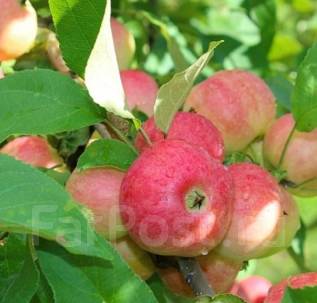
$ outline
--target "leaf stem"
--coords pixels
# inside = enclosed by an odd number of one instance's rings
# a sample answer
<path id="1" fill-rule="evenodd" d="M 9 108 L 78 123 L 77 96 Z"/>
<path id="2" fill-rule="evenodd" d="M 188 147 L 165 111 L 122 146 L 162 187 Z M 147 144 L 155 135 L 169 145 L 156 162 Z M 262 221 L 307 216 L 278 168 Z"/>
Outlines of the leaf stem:
<path id="1" fill-rule="evenodd" d="M 104 121 L 107 126 L 124 142 L 137 154 L 138 154 L 138 152 L 137 150 L 127 137 L 117 128 L 107 119 L 104 120 Z"/>
<path id="2" fill-rule="evenodd" d="M 299 268 L 301 272 L 308 272 L 310 271 L 307 267 L 302 259 L 296 253 L 292 247 L 289 247 L 287 250 L 288 253 L 293 260 L 296 264 L 298 268 Z"/>
<path id="3" fill-rule="evenodd" d="M 199 297 L 204 296 L 211 297 L 215 294 L 212 288 L 208 282 L 206 278 L 204 273 L 202 271 L 200 266 L 198 262 L 195 258 L 190 258 L 178 257 L 177 262 L 179 266 L 180 271 L 182 274 L 186 282 L 191 288 L 196 296 Z"/>
<path id="4" fill-rule="evenodd" d="M 95 129 L 101 137 L 106 139 L 111 138 L 111 136 L 108 131 L 106 127 L 101 123 L 99 123 L 95 125 L 94 126 Z"/>
<path id="5" fill-rule="evenodd" d="M 142 125 L 139 129 L 140 132 L 143 137 L 148 145 L 151 146 L 153 145 L 153 143 L 150 138 L 146 132 L 142 127 Z"/>
<path id="6" fill-rule="evenodd" d="M 287 141 L 286 141 L 281 154 L 277 167 L 277 169 L 280 169 L 283 163 L 287 150 L 288 147 L 291 140 L 296 129 L 296 123 L 295 123 L 291 131 L 288 136 Z"/>

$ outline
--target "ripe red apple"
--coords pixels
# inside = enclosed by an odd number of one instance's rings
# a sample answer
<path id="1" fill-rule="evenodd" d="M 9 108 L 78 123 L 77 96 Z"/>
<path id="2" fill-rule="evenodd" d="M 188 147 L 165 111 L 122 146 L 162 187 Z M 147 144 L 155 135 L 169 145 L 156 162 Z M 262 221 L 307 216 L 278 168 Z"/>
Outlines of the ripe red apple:
<path id="1" fill-rule="evenodd" d="M 136 109 L 144 113 L 149 117 L 153 115 L 155 101 L 158 90 L 158 85 L 152 77 L 146 73 L 140 70 L 125 70 L 121 72 L 121 79 L 123 87 L 126 97 L 127 105 L 130 110 Z"/>
<path id="2" fill-rule="evenodd" d="M 291 288 L 297 289 L 307 287 L 317 286 L 317 273 L 315 272 L 312 272 L 308 273 L 304 273 L 290 277 L 273 286 L 272 286 L 264 303 L 281 303 L 284 295 L 285 290 L 287 286 Z"/>
<path id="3" fill-rule="evenodd" d="M 236 295 L 240 297 L 249 303 L 263 303 L 265 299 L 267 296 L 269 290 L 272 285 L 272 283 L 263 277 L 259 276 L 251 276 L 236 283 L 231 291 L 231 293 Z"/>
<path id="4" fill-rule="evenodd" d="M 139 275 L 142 279 L 146 280 L 154 273 L 155 269 L 154 265 L 149 254 L 136 245 L 128 236 L 120 239 L 112 242 L 114 246 L 118 251 L 134 272 Z"/>
<path id="5" fill-rule="evenodd" d="M 167 139 L 172 139 L 183 140 L 194 145 L 204 148 L 208 152 L 211 157 L 220 161 L 224 161 L 224 145 L 222 137 L 219 131 L 212 123 L 202 116 L 198 114 L 186 112 L 178 112 L 175 116 L 172 122 L 171 126 L 167 135 Z M 151 118 L 143 124 L 143 128 L 152 142 L 158 142 L 165 139 L 164 133 L 157 128 L 155 124 L 154 118 Z M 139 133 L 136 138 L 135 145 L 140 152 L 149 147 L 142 135 Z"/>
<path id="6" fill-rule="evenodd" d="M 242 263 L 227 259 L 218 255 L 214 252 L 210 252 L 207 256 L 199 256 L 197 259 L 209 283 L 213 290 L 217 293 L 221 293 L 228 292 L 232 286 L 236 277 L 238 273 L 242 267 Z M 177 269 L 169 267 L 169 268 L 159 269 L 159 274 L 163 281 L 170 290 L 175 293 L 184 296 L 188 297 L 192 297 L 193 295 L 192 291 L 188 284 L 185 281 L 183 277 Z"/>
<path id="7" fill-rule="evenodd" d="M 37 17 L 36 12 L 29 2 L 21 6 L 18 0 L 0 0 L 0 61 L 15 59 L 28 52 L 33 45 L 37 32 Z"/>
<path id="8" fill-rule="evenodd" d="M 229 169 L 233 179 L 234 187 L 234 191 L 233 214 L 229 229 L 224 239 L 218 248 L 219 254 L 238 260 L 248 260 L 253 258 L 257 258 L 272 254 L 286 247 L 288 247 L 299 226 L 299 216 L 296 204 L 290 195 L 278 185 L 277 181 L 266 171 L 259 166 L 248 163 L 233 164 Z"/>
<path id="9" fill-rule="evenodd" d="M 123 70 L 128 68 L 134 56 L 135 50 L 135 41 L 133 36 L 123 24 L 116 19 L 115 18 L 111 18 L 111 26 L 113 37 L 116 54 L 120 70 Z"/>
<path id="10" fill-rule="evenodd" d="M 125 173 L 109 168 L 92 168 L 81 171 L 74 171 L 68 180 L 66 187 L 67 191 L 70 193 L 74 200 L 85 206 L 92 211 L 94 224 L 97 232 L 105 236 L 106 238 L 111 240 L 119 238 L 123 236 L 127 233 L 122 223 L 119 210 L 119 195 L 121 183 Z"/>
<path id="11" fill-rule="evenodd" d="M 120 205 L 121 215 L 131 237 L 139 246 L 146 250 L 160 255 L 195 256 L 206 253 L 217 245 L 222 239 L 228 227 L 231 217 L 232 184 L 230 176 L 222 164 L 210 157 L 206 151 L 179 140 L 167 140 L 154 144 L 152 148 L 145 150 L 129 169 L 122 183 L 120 195 Z"/>
<path id="12" fill-rule="evenodd" d="M 36 136 L 26 136 L 20 137 L 14 139 L 5 145 L 0 151 L 0 153 L 6 154 L 26 163 L 37 167 L 50 168 L 60 165 L 63 163 L 62 159 L 58 155 L 56 151 L 50 146 L 46 139 Z"/>
<path id="13" fill-rule="evenodd" d="M 193 109 L 198 113 L 209 119 L 219 130 L 224 138 L 225 148 L 227 153 L 243 150 L 254 140 L 258 137 L 264 135 L 269 126 L 273 123 L 275 117 L 276 109 L 275 100 L 273 94 L 263 80 L 250 72 L 239 70 L 233 70 L 231 71 L 220 71 L 201 83 L 195 86 L 192 90 L 186 101 L 185 109 Z"/>
<path id="14" fill-rule="evenodd" d="M 294 190 L 294 193 L 301 195 L 317 195 L 317 189 L 317 129 L 310 132 L 300 132 L 295 130 L 288 144 L 285 155 L 280 168 L 286 171 L 287 175 L 287 179 L 299 185 L 303 184 Z M 265 137 L 264 144 L 264 154 L 265 158 L 272 166 L 277 167 L 279 163 L 286 142 L 295 124 L 294 120 L 291 114 L 286 114 L 277 120 L 268 131 Z"/>

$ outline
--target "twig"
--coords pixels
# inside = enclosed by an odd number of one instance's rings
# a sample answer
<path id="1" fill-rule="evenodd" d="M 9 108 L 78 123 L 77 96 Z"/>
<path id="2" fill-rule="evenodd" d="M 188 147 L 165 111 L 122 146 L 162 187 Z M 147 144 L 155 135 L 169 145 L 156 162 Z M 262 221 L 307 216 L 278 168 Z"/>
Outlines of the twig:
<path id="1" fill-rule="evenodd" d="M 182 274 L 186 282 L 191 288 L 192 289 L 194 294 L 199 297 L 202 296 L 206 296 L 210 297 L 214 296 L 214 292 L 201 269 L 201 268 L 199 264 L 195 258 L 190 258 L 178 257 L 177 260 L 179 267 L 180 271 Z"/>
<path id="2" fill-rule="evenodd" d="M 283 163 L 286 153 L 287 149 L 291 139 L 292 139 L 294 133 L 296 129 L 296 124 L 295 122 L 294 126 L 291 131 L 284 146 L 278 163 L 277 168 L 280 169 Z"/>
<path id="3" fill-rule="evenodd" d="M 94 126 L 96 130 L 99 134 L 101 137 L 106 139 L 111 138 L 111 137 L 107 129 L 103 124 L 100 123 L 95 125 Z"/>
<path id="4" fill-rule="evenodd" d="M 292 247 L 289 247 L 287 250 L 288 253 L 293 260 L 296 264 L 302 273 L 303 272 L 308 272 L 310 271 L 304 263 L 302 259 L 298 256 Z"/>

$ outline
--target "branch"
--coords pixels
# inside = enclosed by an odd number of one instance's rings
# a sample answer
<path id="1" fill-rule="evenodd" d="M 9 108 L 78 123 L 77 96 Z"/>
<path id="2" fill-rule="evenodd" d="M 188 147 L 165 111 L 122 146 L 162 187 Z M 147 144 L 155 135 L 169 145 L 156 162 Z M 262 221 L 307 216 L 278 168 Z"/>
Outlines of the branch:
<path id="1" fill-rule="evenodd" d="M 100 123 L 95 125 L 94 126 L 96 130 L 99 134 L 101 137 L 106 139 L 111 138 L 111 137 L 105 125 L 104 125 Z"/>
<path id="2" fill-rule="evenodd" d="M 177 260 L 179 267 L 180 271 L 182 274 L 186 282 L 191 288 L 192 289 L 195 296 L 206 296 L 211 297 L 215 294 L 213 290 L 209 284 L 206 278 L 204 273 L 203 273 L 199 264 L 195 258 L 190 258 L 178 257 Z"/>

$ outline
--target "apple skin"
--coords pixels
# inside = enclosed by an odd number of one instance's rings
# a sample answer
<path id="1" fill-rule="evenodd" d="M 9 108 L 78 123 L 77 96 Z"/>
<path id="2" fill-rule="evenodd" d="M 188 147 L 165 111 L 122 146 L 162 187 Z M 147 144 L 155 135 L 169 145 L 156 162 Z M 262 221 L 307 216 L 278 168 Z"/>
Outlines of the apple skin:
<path id="1" fill-rule="evenodd" d="M 159 255 L 194 256 L 205 254 L 217 245 L 222 240 L 231 219 L 232 183 L 226 168 L 219 162 L 210 158 L 206 151 L 179 140 L 165 140 L 155 144 L 149 149 L 145 150 L 129 169 L 122 183 L 120 195 L 120 205 L 121 215 L 131 237 L 137 244 L 145 250 Z"/>
<path id="2" fill-rule="evenodd" d="M 36 167 L 40 167 L 49 169 L 60 165 L 63 163 L 62 159 L 58 156 L 57 152 L 50 146 L 46 139 L 36 136 L 22 136 L 14 139 L 5 145 L 0 151 L 0 153 L 6 154 L 26 163 Z"/>
<path id="3" fill-rule="evenodd" d="M 117 239 L 127 234 L 127 232 L 122 223 L 119 210 L 119 195 L 121 183 L 124 176 L 124 173 L 111 168 L 91 168 L 81 171 L 74 171 L 71 175 L 66 185 L 66 189 L 71 195 L 74 200 L 91 210 L 96 231 L 110 240 Z"/>
<path id="4" fill-rule="evenodd" d="M 224 159 L 224 143 L 221 135 L 217 128 L 208 120 L 202 116 L 198 114 L 187 112 L 178 112 L 174 117 L 167 135 L 167 139 L 172 139 L 183 140 L 194 145 L 204 148 L 209 154 L 213 158 L 222 162 Z M 156 127 L 153 116 L 143 124 L 143 128 L 152 142 L 158 142 L 165 139 L 164 133 Z M 140 152 L 149 147 L 141 133 L 138 133 L 135 142 L 135 146 Z"/>
<path id="5" fill-rule="evenodd" d="M 213 289 L 217 293 L 221 293 L 228 292 L 231 288 L 238 273 L 242 267 L 242 263 L 227 259 L 218 255 L 214 252 L 210 252 L 207 256 L 202 256 L 196 257 L 208 281 Z M 187 297 L 193 297 L 194 295 L 190 287 L 185 281 L 183 277 L 177 269 L 171 267 L 169 268 L 159 269 L 159 273 L 162 280 L 169 289 L 173 292 L 180 295 Z"/>
<path id="6" fill-rule="evenodd" d="M 236 295 L 240 297 L 249 303 L 263 303 L 265 299 L 267 296 L 269 290 L 272 285 L 272 283 L 263 277 L 259 276 L 251 276 L 247 278 L 240 281 L 236 283 L 235 284 L 231 291 L 231 293 Z"/>
<path id="7" fill-rule="evenodd" d="M 127 105 L 130 110 L 136 109 L 144 113 L 149 117 L 153 115 L 154 107 L 158 90 L 158 86 L 155 80 L 151 76 L 144 72 L 140 70 L 125 70 L 120 72 L 123 87 L 126 97 Z"/>
<path id="8" fill-rule="evenodd" d="M 112 243 L 122 257 L 128 264 L 134 272 L 138 275 L 144 280 L 146 280 L 151 277 L 155 270 L 155 268 L 151 258 L 148 253 L 143 250 L 139 247 L 127 236 L 117 240 Z"/>
<path id="9" fill-rule="evenodd" d="M 308 196 L 312 196 L 317 194 L 317 160 L 316 156 L 317 152 L 317 129 L 310 132 L 300 132 L 296 130 L 293 134 L 286 151 L 284 159 L 282 164 L 281 169 L 286 171 L 288 180 L 296 184 L 300 184 L 309 180 L 314 179 L 313 181 L 304 184 L 292 190 L 291 187 L 289 189 L 297 195 Z M 278 119 L 271 127 L 265 136 L 264 145 L 264 156 L 267 162 L 274 167 L 277 167 L 284 147 L 289 136 L 295 124 L 292 114 L 286 114 Z"/>
<path id="10" fill-rule="evenodd" d="M 18 0 L 0 0 L 0 8 L 1 6 L 0 15 L 0 61 L 15 59 L 28 52 L 33 45 L 37 34 L 37 17 L 36 12 L 28 1 L 24 6 L 20 5 Z"/>
<path id="11" fill-rule="evenodd" d="M 275 98 L 266 83 L 255 75 L 249 72 L 240 70 L 219 71 L 193 88 L 185 103 L 185 111 L 191 108 L 211 121 L 221 132 L 224 139 L 226 153 L 243 150 L 254 140 L 258 137 L 264 135 L 269 126 L 274 122 L 276 111 Z"/>
<path id="12" fill-rule="evenodd" d="M 283 298 L 286 287 L 288 286 L 295 289 L 303 288 L 307 286 L 309 287 L 316 286 L 317 286 L 317 272 L 310 272 L 308 273 L 304 273 L 290 277 L 273 286 L 272 286 L 264 303 L 281 303 Z"/>
<path id="13" fill-rule="evenodd" d="M 229 171 L 233 179 L 234 187 L 233 216 L 227 233 L 224 239 L 217 249 L 218 254 L 241 261 L 267 256 L 287 247 L 288 247 L 300 225 L 297 205 L 289 194 L 279 186 L 276 180 L 266 171 L 259 166 L 248 163 L 242 163 L 229 166 Z"/>
<path id="14" fill-rule="evenodd" d="M 127 29 L 123 24 L 116 19 L 112 17 L 111 20 L 111 26 L 116 54 L 119 67 L 120 70 L 128 69 L 131 62 L 134 56 L 136 47 L 135 44 L 135 40 L 133 36 Z"/>

